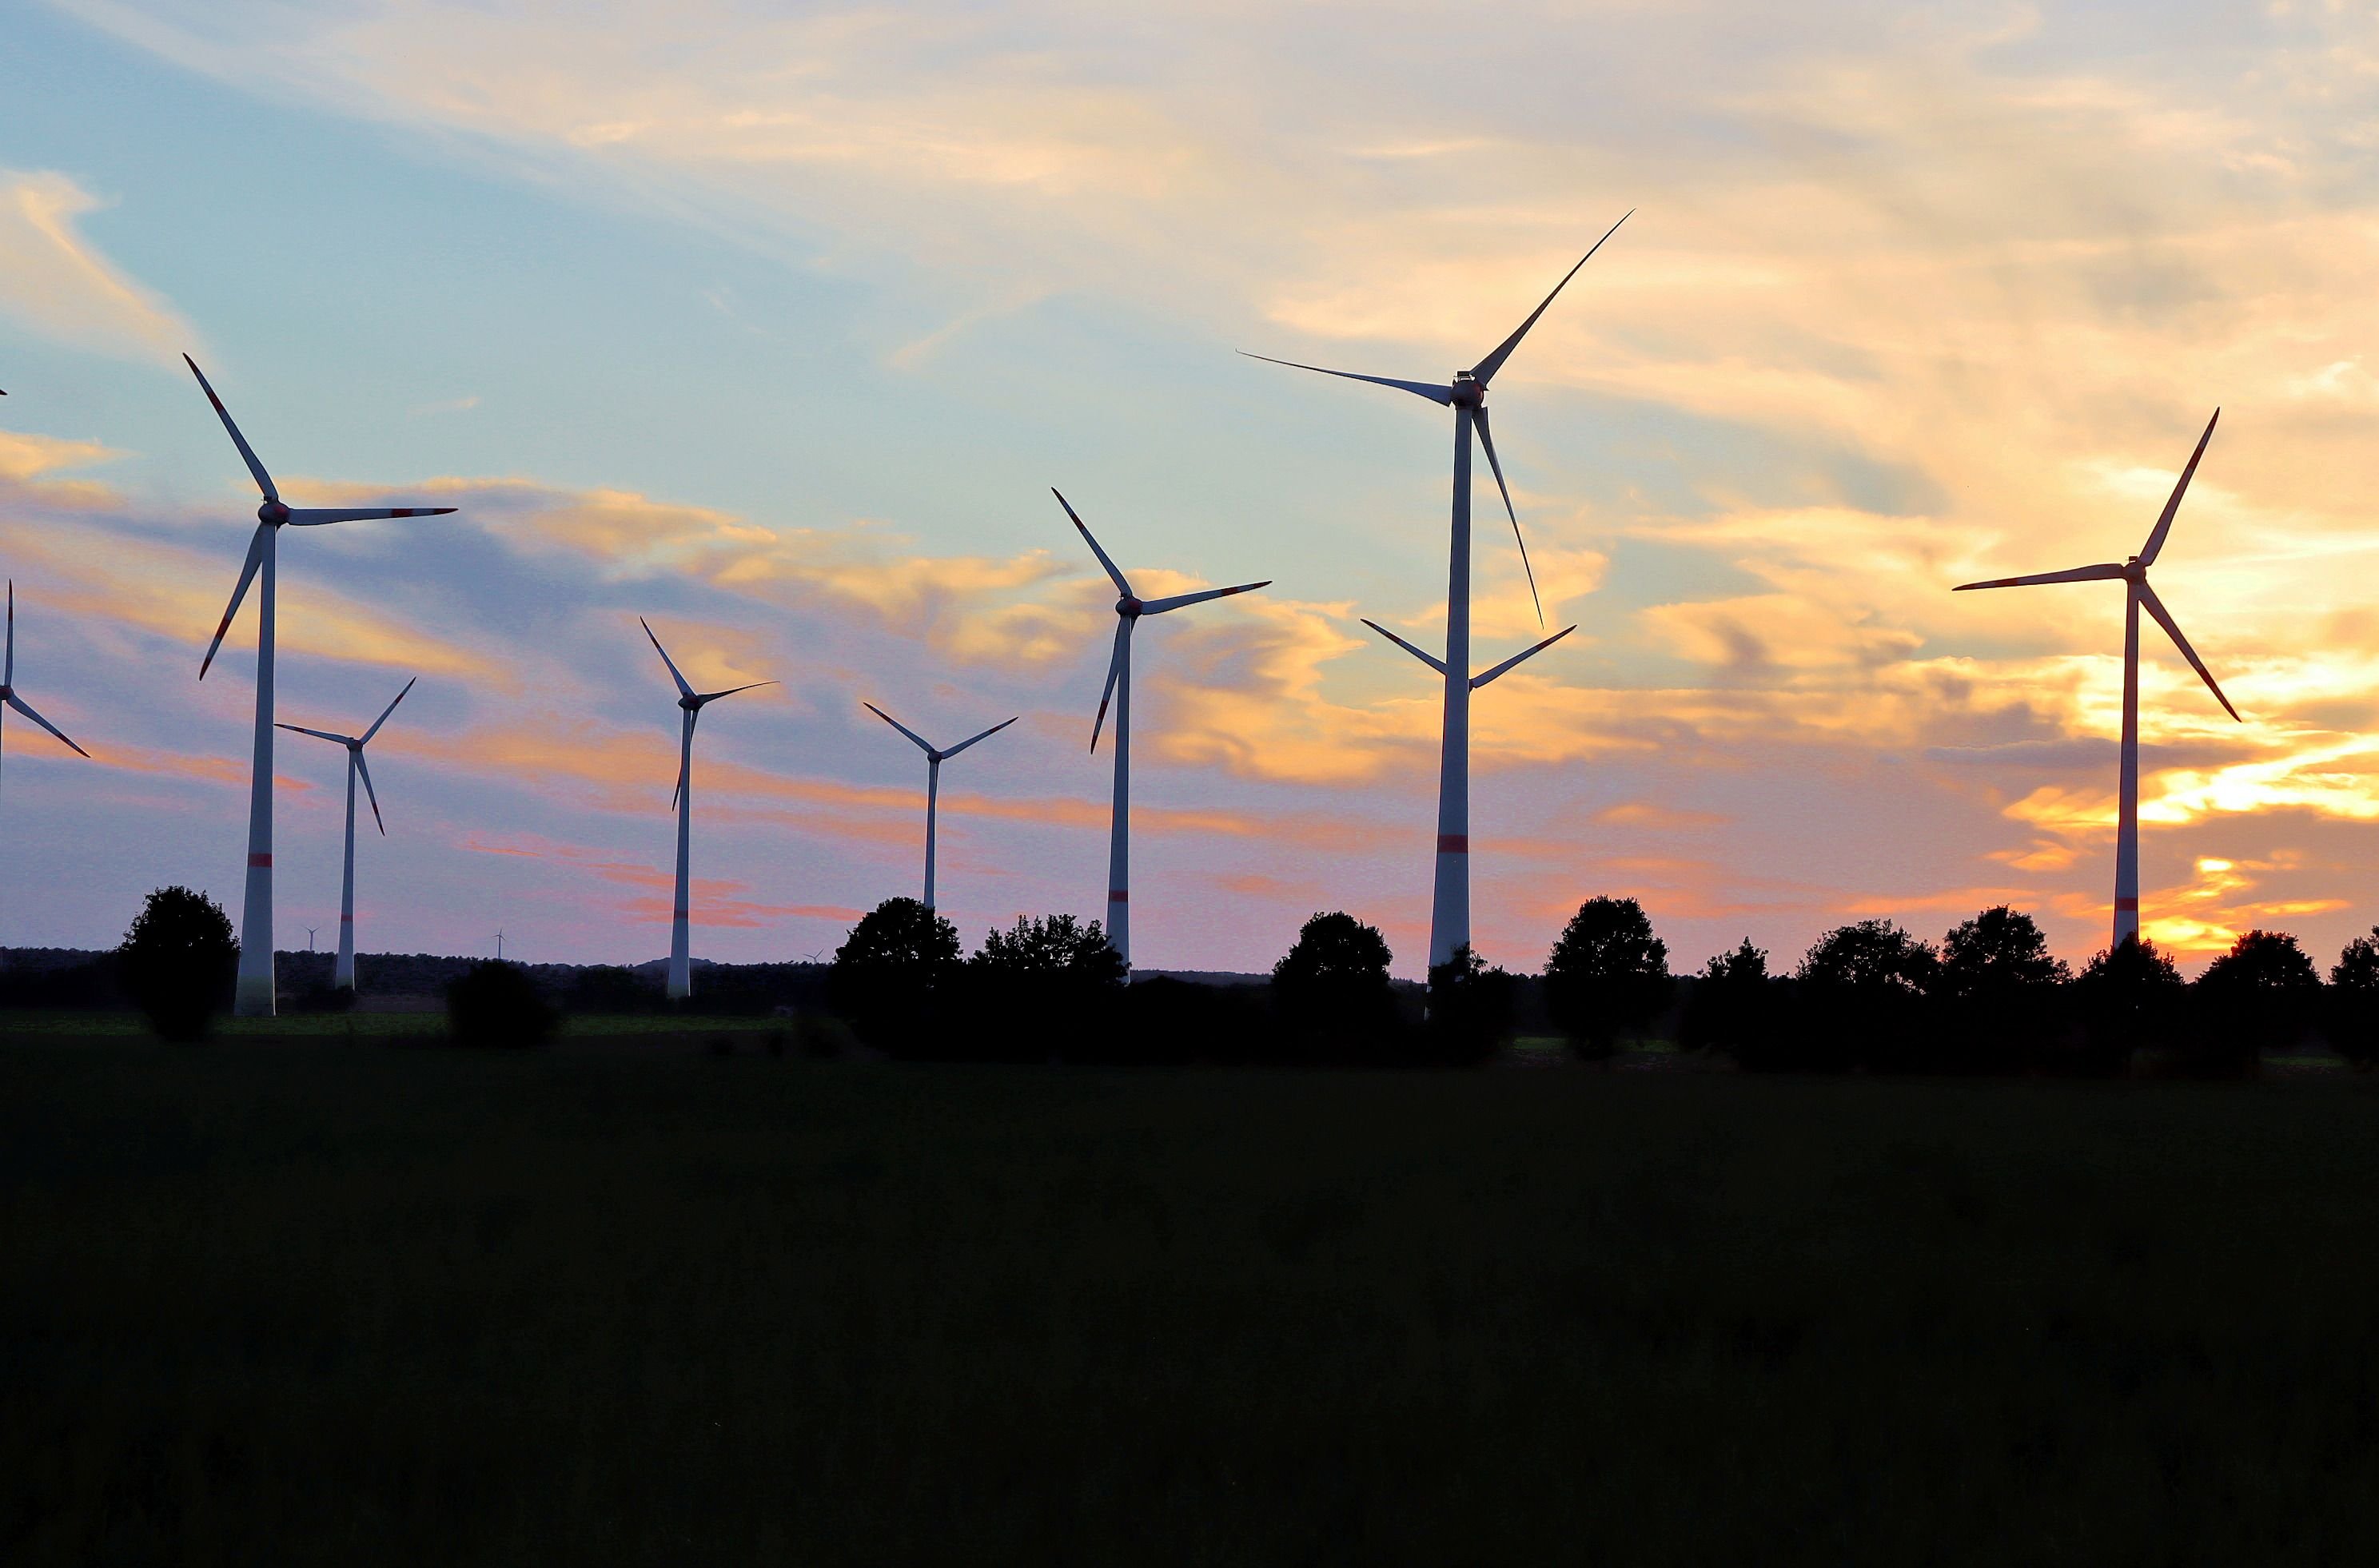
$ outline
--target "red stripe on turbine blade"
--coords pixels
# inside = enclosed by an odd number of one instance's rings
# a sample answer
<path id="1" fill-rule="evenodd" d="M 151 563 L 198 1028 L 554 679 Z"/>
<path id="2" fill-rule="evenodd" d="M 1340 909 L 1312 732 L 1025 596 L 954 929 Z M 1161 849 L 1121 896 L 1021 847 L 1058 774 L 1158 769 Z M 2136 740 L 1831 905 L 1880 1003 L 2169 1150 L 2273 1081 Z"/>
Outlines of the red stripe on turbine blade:
<path id="1" fill-rule="evenodd" d="M 248 858 L 248 864 L 252 868 L 270 868 L 272 863 L 272 858 L 270 852 L 251 852 Z"/>
<path id="2" fill-rule="evenodd" d="M 1438 853 L 1468 854 L 1467 835 L 1452 835 L 1441 834 L 1438 838 Z"/>
<path id="3" fill-rule="evenodd" d="M 2119 911 L 2136 912 L 2140 908 L 2139 899 L 2135 897 L 2117 898 L 2114 908 Z"/>

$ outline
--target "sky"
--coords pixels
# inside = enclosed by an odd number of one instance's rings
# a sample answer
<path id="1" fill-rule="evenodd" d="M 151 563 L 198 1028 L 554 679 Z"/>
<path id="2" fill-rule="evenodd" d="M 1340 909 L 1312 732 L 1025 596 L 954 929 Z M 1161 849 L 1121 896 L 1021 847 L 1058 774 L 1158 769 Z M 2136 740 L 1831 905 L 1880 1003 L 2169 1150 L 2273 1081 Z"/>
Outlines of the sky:
<path id="1" fill-rule="evenodd" d="M 944 743 L 1021 716 L 944 771 L 938 900 L 970 947 L 1020 914 L 1103 912 L 1109 754 L 1090 752 L 1114 596 L 1048 491 L 1060 487 L 1146 596 L 1268 577 L 1270 588 L 1148 622 L 1135 651 L 1134 959 L 1143 968 L 1263 969 L 1324 909 L 1380 924 L 1407 975 L 1426 958 L 1439 699 L 1430 673 L 1359 624 L 1443 641 L 1450 421 L 1418 398 L 1258 364 L 1237 350 L 1426 380 L 1482 357 L 1621 213 L 1635 211 L 1495 380 L 1496 433 L 1558 645 L 1480 693 L 1473 707 L 1474 937 L 1487 959 L 1532 971 L 1582 899 L 1639 898 L 1682 971 L 1747 936 L 1787 968 L 1828 927 L 1881 915 L 1929 938 L 1988 904 L 2029 909 L 2073 960 L 2104 945 L 2111 899 L 2122 595 L 2107 583 L 1953 597 L 1954 584 L 2134 554 L 2210 414 L 2222 418 L 2156 573 L 2158 591 L 2244 718 L 2234 724 L 2151 625 L 2143 639 L 2143 925 L 2192 967 L 2252 926 L 2296 931 L 2322 962 L 2379 918 L 2379 540 L 2361 502 L 2379 406 L 2379 18 L 2337 6 L 1140 5 L 537 4 L 515 0 L 46 0 L 14 10 L 0 56 L 0 556 L 18 593 L 18 690 L 94 754 L 88 763 L 11 720 L 0 807 L 0 945 L 110 946 L 154 885 L 204 887 L 239 915 L 256 616 L 247 608 L 204 683 L 195 676 L 254 527 L 255 492 L 179 356 L 201 364 L 294 504 L 451 504 L 454 516 L 293 531 L 282 538 L 279 718 L 349 733 L 420 677 L 370 754 L 389 831 L 358 843 L 358 946 L 569 961 L 641 961 L 667 951 L 677 711 L 641 614 L 700 687 L 779 681 L 706 710 L 694 757 L 694 953 L 725 962 L 829 956 L 859 912 L 920 880 L 924 762 L 863 700 Z M 344 765 L 336 747 L 286 735 L 277 755 L 279 946 L 335 935 Z M 1543 635 L 1491 488 L 1479 495 L 1474 645 L 1481 668 Z"/>

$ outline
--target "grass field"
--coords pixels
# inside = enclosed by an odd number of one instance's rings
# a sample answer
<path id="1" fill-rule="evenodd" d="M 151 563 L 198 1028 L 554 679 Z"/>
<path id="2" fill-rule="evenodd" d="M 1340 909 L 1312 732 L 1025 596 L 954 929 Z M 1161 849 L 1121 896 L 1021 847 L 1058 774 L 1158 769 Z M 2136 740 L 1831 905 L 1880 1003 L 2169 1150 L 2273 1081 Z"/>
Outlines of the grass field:
<path id="1" fill-rule="evenodd" d="M 2359 1080 L 2238 1086 L 1912 1084 L 1564 1070 L 1436 1075 L 935 1069 L 572 1046 L 520 1056 L 337 1042 L 231 1039 L 192 1050 L 55 1034 L 0 1040 L 0 1562 L 47 1563 L 882 1562 L 942 1558 L 1019 1563 L 2379 1562 L 2379 1087 Z"/>

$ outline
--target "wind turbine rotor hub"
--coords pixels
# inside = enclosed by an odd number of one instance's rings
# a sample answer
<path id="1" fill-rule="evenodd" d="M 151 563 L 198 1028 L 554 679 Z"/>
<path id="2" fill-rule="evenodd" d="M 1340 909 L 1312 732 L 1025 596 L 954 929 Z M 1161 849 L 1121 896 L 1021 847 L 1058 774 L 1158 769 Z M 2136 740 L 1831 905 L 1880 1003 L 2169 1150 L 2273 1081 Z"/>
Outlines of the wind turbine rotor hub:
<path id="1" fill-rule="evenodd" d="M 1117 600 L 1116 609 L 1118 615 L 1129 619 L 1137 619 L 1143 611 L 1143 602 L 1134 597 L 1125 596 Z"/>
<path id="2" fill-rule="evenodd" d="M 1457 371 L 1451 384 L 1451 402 L 1454 406 L 1476 409 L 1483 405 L 1486 390 L 1468 371 Z"/>
<path id="3" fill-rule="evenodd" d="M 285 525 L 291 511 L 284 503 L 277 501 L 265 501 L 258 509 L 259 521 L 277 526 Z"/>

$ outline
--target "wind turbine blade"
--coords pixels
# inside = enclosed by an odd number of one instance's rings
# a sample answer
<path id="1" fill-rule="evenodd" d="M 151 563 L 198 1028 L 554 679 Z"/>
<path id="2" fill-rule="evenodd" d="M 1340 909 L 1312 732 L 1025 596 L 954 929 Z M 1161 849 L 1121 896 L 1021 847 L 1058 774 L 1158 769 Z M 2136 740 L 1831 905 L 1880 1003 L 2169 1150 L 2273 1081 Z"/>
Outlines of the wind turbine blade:
<path id="1" fill-rule="evenodd" d="M 184 357 L 233 440 L 266 500 L 278 502 L 279 498 L 273 481 L 244 437 L 221 400 L 192 359 L 185 353 Z"/>
<path id="2" fill-rule="evenodd" d="M 363 783 L 375 817 L 375 822 L 381 834 L 385 837 L 385 826 L 377 801 L 367 762 L 360 747 L 350 751 L 350 757 Z"/>
<path id="3" fill-rule="evenodd" d="M 452 507 L 408 507 L 405 508 L 316 508 L 289 510 L 285 522 L 299 526 L 320 525 L 347 521 L 429 516 L 452 513 L 458 509 Z"/>
<path id="4" fill-rule="evenodd" d="M 245 596 L 260 567 L 270 525 L 260 522 L 252 537 L 250 548 L 236 586 L 203 660 L 199 679 L 203 680 Z"/>
<path id="5" fill-rule="evenodd" d="M 1052 491 L 1090 547 L 1121 595 L 1127 597 L 1136 597 L 1124 575 L 1104 550 L 1061 493 L 1052 487 Z"/>
<path id="6" fill-rule="evenodd" d="M 356 743 L 360 745 L 368 743 L 401 702 L 417 681 L 417 677 L 414 677 L 404 688 L 366 731 Z"/>
<path id="7" fill-rule="evenodd" d="M 2051 573 L 1999 579 L 1960 585 L 1951 591 L 1964 591 L 2015 586 L 2036 585 L 2108 580 L 2120 580 L 2126 575 L 2126 567 L 2114 563 L 2102 563 Z"/>
<path id="8" fill-rule="evenodd" d="M 698 709 L 686 709 L 684 713 L 682 726 L 682 745 L 681 772 L 672 795 L 671 809 L 676 810 L 686 788 L 688 768 L 690 767 L 690 745 L 698 715 Z"/>
<path id="9" fill-rule="evenodd" d="M 277 722 L 273 727 L 320 739 L 344 746 L 352 747 L 359 743 L 354 738 L 291 724 Z"/>
<path id="10" fill-rule="evenodd" d="M 2167 633 L 2180 651 L 2234 720 L 2243 722 L 2151 587 L 2144 580 L 2139 585 L 2140 597 L 2144 606 Z"/>
<path id="11" fill-rule="evenodd" d="M 89 758 L 89 754 L 35 711 L 11 690 L 5 699 L 8 706 L 36 724 L 80 755 Z"/>
<path id="12" fill-rule="evenodd" d="M 2162 549 L 2180 504 L 2210 440 L 2220 413 L 2217 407 L 2179 479 L 2139 557 L 2142 566 L 2152 565 Z"/>
<path id="13" fill-rule="evenodd" d="M 1270 585 L 1270 579 L 1260 582 L 1216 589 L 1195 592 L 1146 602 L 1142 607 L 1143 615 L 1160 614 L 1187 606 L 1255 590 Z"/>
<path id="14" fill-rule="evenodd" d="M 1244 356 L 1265 362 L 1406 391 L 1443 405 L 1451 404 L 1453 393 L 1450 386 L 1379 377 L 1338 370 L 1253 354 L 1248 351 L 1238 351 Z"/>
<path id="15" fill-rule="evenodd" d="M 696 694 L 697 704 L 706 704 L 732 694 L 767 685 L 779 684 L 775 680 L 749 683 L 721 691 Z"/>
<path id="16" fill-rule="evenodd" d="M 1488 384 L 1569 281 L 1632 214 L 1632 208 L 1587 252 L 1531 314 L 1503 344 L 1474 368 L 1472 377 L 1482 388 Z"/>
<path id="17" fill-rule="evenodd" d="M 1541 605 L 1525 543 L 1492 442 L 1486 407 L 1482 404 L 1474 412 L 1474 420 L 1479 440 L 1507 509 L 1531 591 L 1532 599 L 1540 625 L 1544 622 Z"/>
<path id="18" fill-rule="evenodd" d="M 1446 666 L 1443 661 L 1374 621 L 1365 619 L 1362 623 L 1404 649 L 1443 676 L 1446 671 Z"/>
<path id="19" fill-rule="evenodd" d="M 1017 721 L 1020 715 L 987 730 L 959 743 L 941 754 L 944 760 L 952 757 Z"/>
<path id="20" fill-rule="evenodd" d="M 1131 619 L 1119 616 L 1107 678 L 1100 704 L 1090 748 L 1094 754 L 1106 713 L 1122 669 L 1126 647 L 1133 622 Z"/>
<path id="21" fill-rule="evenodd" d="M 863 706 L 909 739 L 930 756 L 935 755 L 935 748 L 921 736 L 870 703 L 863 702 Z"/>
<path id="22" fill-rule="evenodd" d="M 1572 625 L 1471 679 L 1469 684 L 1473 690 L 1481 688 L 1533 656 L 1563 639 L 1576 629 Z"/>
<path id="23" fill-rule="evenodd" d="M 695 696 L 694 690 L 667 654 L 646 621 L 640 616 L 640 622 L 668 668 L 682 697 L 691 698 Z"/>
<path id="24" fill-rule="evenodd" d="M 9 579 L 7 586 L 5 669 L 0 669 L 0 686 L 13 686 L 14 622 L 13 612 L 13 579 Z"/>

